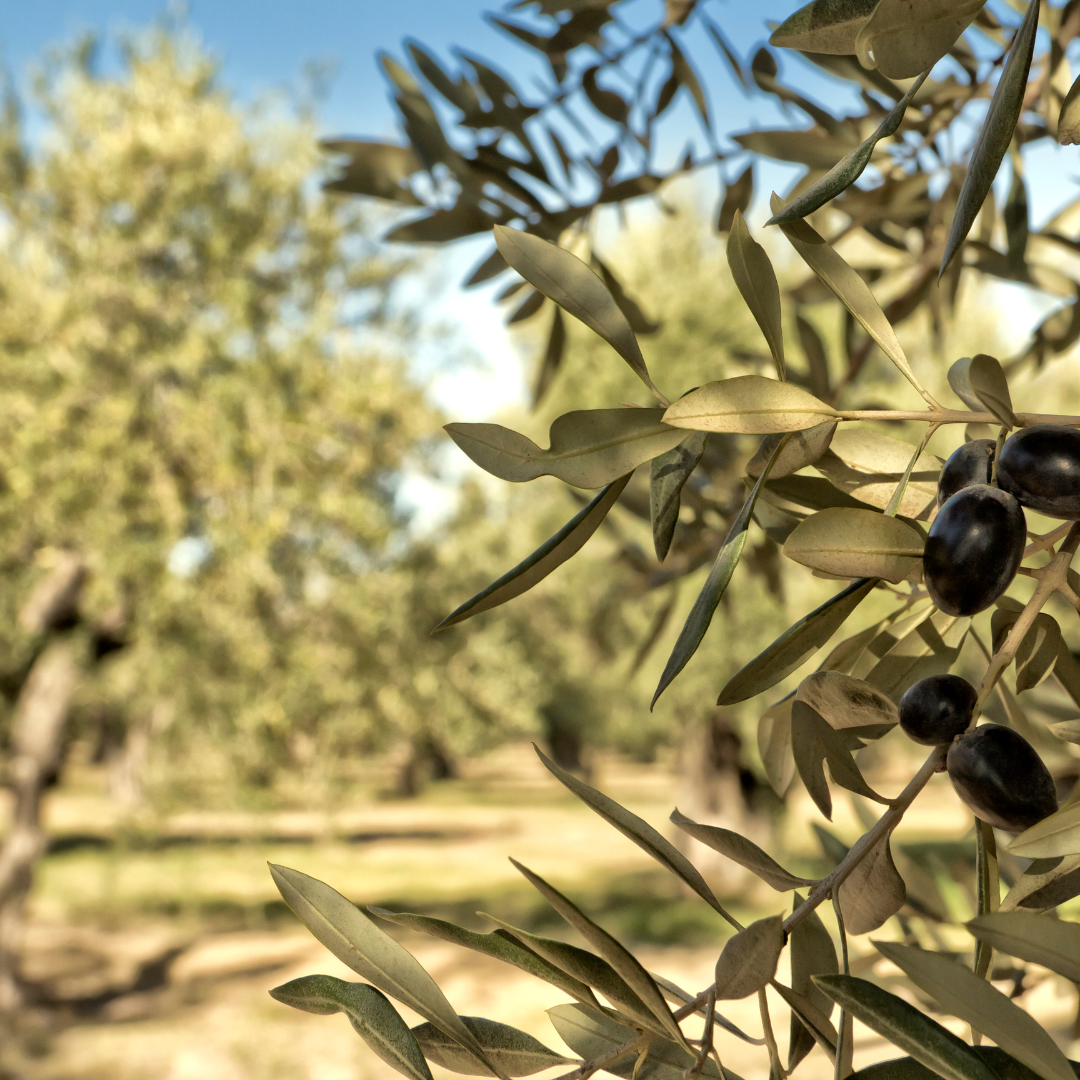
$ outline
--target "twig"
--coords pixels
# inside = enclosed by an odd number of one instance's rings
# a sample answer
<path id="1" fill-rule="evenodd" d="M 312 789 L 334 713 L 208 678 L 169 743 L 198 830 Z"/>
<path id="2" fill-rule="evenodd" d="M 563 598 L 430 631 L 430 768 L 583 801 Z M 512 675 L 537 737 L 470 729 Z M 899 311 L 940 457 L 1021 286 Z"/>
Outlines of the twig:
<path id="1" fill-rule="evenodd" d="M 1032 541 L 1025 549 L 1023 559 L 1027 560 L 1042 551 L 1052 548 L 1068 531 L 1072 524 L 1071 522 L 1066 522 L 1049 533 L 1039 536 L 1035 536 Z"/>

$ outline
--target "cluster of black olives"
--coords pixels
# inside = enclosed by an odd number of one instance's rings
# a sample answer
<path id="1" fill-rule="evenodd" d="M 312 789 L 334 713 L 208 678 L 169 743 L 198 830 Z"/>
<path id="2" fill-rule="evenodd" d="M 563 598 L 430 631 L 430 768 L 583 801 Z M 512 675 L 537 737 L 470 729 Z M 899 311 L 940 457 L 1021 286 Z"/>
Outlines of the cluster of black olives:
<path id="1" fill-rule="evenodd" d="M 1030 742 L 1011 728 L 989 722 L 968 731 L 977 697 L 976 690 L 968 681 L 957 675 L 936 675 L 917 682 L 903 695 L 899 707 L 900 726 L 913 741 L 926 745 L 949 745 L 946 767 L 955 791 L 978 818 L 997 828 L 1012 832 L 1022 832 L 1058 809 L 1054 780 Z"/>
<path id="2" fill-rule="evenodd" d="M 1035 425 L 1021 429 L 1004 443 L 997 465 L 997 486 L 990 485 L 995 447 L 994 440 L 976 440 L 965 444 L 947 460 L 938 482 L 939 511 L 930 529 L 924 552 L 923 567 L 926 586 L 937 608 L 953 616 L 970 616 L 987 608 L 1009 587 L 1020 565 L 1027 538 L 1024 507 L 1046 515 L 1069 520 L 1080 518 L 1080 430 L 1054 425 Z"/>

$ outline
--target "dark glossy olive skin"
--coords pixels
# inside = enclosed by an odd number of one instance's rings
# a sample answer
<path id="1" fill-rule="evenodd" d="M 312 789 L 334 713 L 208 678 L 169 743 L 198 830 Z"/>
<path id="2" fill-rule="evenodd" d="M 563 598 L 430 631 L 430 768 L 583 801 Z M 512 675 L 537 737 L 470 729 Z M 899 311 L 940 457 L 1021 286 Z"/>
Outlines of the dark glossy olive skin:
<path id="1" fill-rule="evenodd" d="M 971 485 L 954 494 L 940 509 L 930 529 L 924 549 L 923 567 L 925 583 L 932 599 L 939 609 L 955 617 L 972 615 L 990 606 L 1006 589 L 1012 581 L 1022 560 L 1026 541 L 1026 522 L 1020 505 L 1010 494 L 989 485 Z"/>
<path id="2" fill-rule="evenodd" d="M 978 691 L 965 679 L 957 675 L 945 674 L 927 677 L 917 682 L 906 691 L 899 704 L 900 726 L 909 738 L 922 745 L 948 745 L 969 727 Z"/>
<path id="3" fill-rule="evenodd" d="M 1023 428 L 1004 442 L 998 465 L 998 485 L 1013 495 L 1023 506 L 1052 517 L 1071 520 L 1080 518 L 1080 431 L 1074 428 L 1042 424 Z"/>
<path id="4" fill-rule="evenodd" d="M 990 723 L 978 726 L 955 740 L 948 751 L 947 770 L 955 790 L 977 817 L 995 827 L 1011 832 L 1022 832 L 1058 809 L 1054 782 L 1044 763 L 1029 742 L 1013 729 Z"/>
<path id="5" fill-rule="evenodd" d="M 940 507 L 954 494 L 965 487 L 975 484 L 989 484 L 991 479 L 992 464 L 996 446 L 995 440 L 986 439 L 968 441 L 956 450 L 948 459 L 943 467 L 939 477 L 937 499 Z"/>

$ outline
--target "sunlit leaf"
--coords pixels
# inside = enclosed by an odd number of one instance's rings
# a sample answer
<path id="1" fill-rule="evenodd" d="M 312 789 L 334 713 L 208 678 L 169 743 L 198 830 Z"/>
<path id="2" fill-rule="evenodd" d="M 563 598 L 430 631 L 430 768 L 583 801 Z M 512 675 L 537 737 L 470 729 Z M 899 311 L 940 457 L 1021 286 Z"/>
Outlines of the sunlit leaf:
<path id="1" fill-rule="evenodd" d="M 809 464 L 816 462 L 828 449 L 837 429 L 837 423 L 826 421 L 811 428 L 793 433 L 769 471 L 769 478 L 774 481 L 788 476 Z M 784 434 L 773 434 L 765 437 L 752 458 L 747 462 L 746 469 L 748 475 L 755 478 L 760 476 L 780 440 L 784 438 Z"/>
<path id="2" fill-rule="evenodd" d="M 958 656 L 971 623 L 971 618 L 950 616 L 937 610 L 917 618 L 916 625 L 900 638 L 863 677 L 896 702 L 908 688 L 920 679 L 949 671 Z"/>
<path id="3" fill-rule="evenodd" d="M 1004 953 L 1048 968 L 1076 983 L 1080 983 L 1080 924 L 1052 918 L 1024 911 L 997 912 L 981 915 L 965 924 L 973 935 Z"/>
<path id="4" fill-rule="evenodd" d="M 967 379 L 973 393 L 987 411 L 991 412 L 1005 427 L 1015 427 L 1017 422 L 1012 406 L 1008 384 L 1004 372 L 996 359 L 986 354 L 978 354 L 971 359 L 967 369 Z"/>
<path id="5" fill-rule="evenodd" d="M 726 249 L 727 260 L 733 279 L 768 343 L 776 369 L 777 377 L 781 381 L 786 378 L 780 295 L 774 270 L 765 249 L 751 237 L 740 211 L 735 211 Z"/>
<path id="6" fill-rule="evenodd" d="M 810 705 L 836 730 L 854 729 L 876 735 L 885 733 L 899 721 L 897 707 L 885 694 L 865 681 L 855 678 L 836 670 L 822 670 L 809 675 L 801 681 L 796 697 Z"/>
<path id="7" fill-rule="evenodd" d="M 876 8 L 879 0 L 812 0 L 791 15 L 774 30 L 768 42 L 775 46 L 825 54 L 855 54 L 858 35 Z"/>
<path id="8" fill-rule="evenodd" d="M 799 524 L 784 544 L 783 554 L 792 560 L 815 569 L 845 577 L 876 577 L 897 583 L 909 577 L 920 568 L 924 543 L 922 536 L 903 521 L 876 513 L 872 510 L 833 508 L 812 515 Z"/>
<path id="9" fill-rule="evenodd" d="M 894 863 L 887 835 L 868 852 L 839 888 L 841 910 L 847 932 L 853 934 L 865 934 L 880 927 L 903 906 L 907 896 L 905 884 Z"/>
<path id="10" fill-rule="evenodd" d="M 556 1053 L 530 1035 L 513 1027 L 486 1018 L 461 1016 L 461 1020 L 473 1033 L 489 1058 L 509 1077 L 527 1076 L 559 1065 L 571 1064 L 573 1060 Z M 450 1071 L 467 1075 L 493 1076 L 435 1026 L 428 1023 L 413 1028 L 412 1033 L 427 1059 Z"/>
<path id="11" fill-rule="evenodd" d="M 664 422 L 672 426 L 696 430 L 750 434 L 766 434 L 801 430 L 814 427 L 827 419 L 835 418 L 836 414 L 833 409 L 797 386 L 758 376 L 746 375 L 709 383 L 687 394 L 671 405 L 664 414 Z"/>
<path id="12" fill-rule="evenodd" d="M 983 6 L 986 0 L 880 0 L 872 16 L 858 35 L 856 49 L 862 59 L 871 51 L 874 66 L 891 79 L 911 78 L 929 69 L 946 54 Z"/>
<path id="13" fill-rule="evenodd" d="M 1009 911 L 1021 908 L 1036 912 L 1050 910 L 1080 894 L 1080 854 L 1069 857 L 1034 860 L 1017 880 L 1002 900 L 1000 910 Z"/>
<path id="14" fill-rule="evenodd" d="M 1080 802 L 1068 804 L 1016 836 L 1005 848 L 1009 853 L 1024 858 L 1049 858 L 1067 855 L 1080 854 Z"/>

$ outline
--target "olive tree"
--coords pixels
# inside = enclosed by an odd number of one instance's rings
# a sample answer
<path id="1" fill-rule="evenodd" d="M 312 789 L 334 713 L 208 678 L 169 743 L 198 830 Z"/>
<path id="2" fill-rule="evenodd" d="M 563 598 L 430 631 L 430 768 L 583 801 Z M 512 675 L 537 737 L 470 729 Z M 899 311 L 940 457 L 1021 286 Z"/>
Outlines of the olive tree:
<path id="1" fill-rule="evenodd" d="M 1069 90 L 1065 49 L 1080 27 L 1080 8 L 1031 1 L 993 13 L 976 0 L 814 0 L 774 29 L 771 40 L 859 86 L 862 115 L 835 117 L 781 82 L 771 49 L 741 63 L 702 2 L 670 0 L 650 30 L 628 34 L 613 3 L 539 2 L 527 23 L 516 6 L 496 23 L 547 59 L 553 80 L 535 103 L 482 60 L 466 55 L 453 76 L 416 44 L 408 48 L 419 77 L 457 110 L 451 138 L 414 74 L 385 57 L 409 146 L 331 142 L 350 157 L 337 188 L 414 204 L 428 192 L 428 213 L 394 230 L 394 239 L 440 241 L 493 228 L 495 247 L 472 281 L 512 269 L 525 284 L 522 308 L 548 309 L 552 323 L 537 382 L 539 397 L 559 373 L 568 318 L 588 325 L 639 378 L 647 404 L 566 412 L 552 423 L 548 448 L 497 424 L 451 423 L 448 434 L 476 464 L 509 483 L 550 475 L 597 494 L 542 547 L 445 617 L 450 626 L 510 602 L 573 557 L 623 495 L 635 470 L 648 464 L 657 562 L 672 558 L 679 501 L 716 435 L 762 437 L 745 466 L 746 490 L 654 692 L 661 696 L 700 646 L 754 529 L 774 537 L 790 561 L 844 583 L 717 688 L 719 705 L 760 699 L 759 747 L 771 781 L 782 792 L 797 776 L 827 820 L 838 788 L 854 794 L 867 820 L 864 833 L 822 878 L 800 877 L 745 837 L 672 813 L 671 822 L 795 900 L 743 927 L 663 832 L 541 755 L 555 777 L 610 825 L 647 852 L 731 927 L 708 987 L 688 990 L 651 971 L 553 884 L 514 864 L 588 947 L 545 938 L 501 922 L 485 934 L 417 914 L 359 910 L 331 887 L 286 867 L 271 867 L 282 896 L 314 935 L 365 982 L 308 975 L 271 991 L 280 1001 L 315 1013 L 343 1012 L 376 1053 L 406 1077 L 429 1078 L 429 1061 L 466 1074 L 517 1076 L 564 1064 L 573 1080 L 604 1070 L 619 1076 L 723 1077 L 726 1040 L 754 1041 L 776 1080 L 818 1048 L 843 1078 L 852 1072 L 852 1021 L 857 1018 L 905 1055 L 861 1070 L 870 1076 L 1019 1077 L 1070 1080 L 1075 1070 L 1046 1028 L 992 982 L 995 952 L 1076 981 L 1080 974 L 1080 927 L 1055 913 L 1080 892 L 1080 815 L 1059 793 L 1038 749 L 1077 740 L 1080 672 L 1054 611 L 1080 610 L 1080 582 L 1069 566 L 1080 543 L 1080 422 L 1056 396 L 1035 413 L 1015 409 L 1009 380 L 1075 344 L 1077 322 L 1065 304 L 1035 329 L 1029 346 L 1003 363 L 986 353 L 937 360 L 953 398 L 911 362 L 896 328 L 920 311 L 940 333 L 965 295 L 961 280 L 989 273 L 1076 300 L 1076 271 L 1052 252 L 1073 249 L 1072 206 L 1038 232 L 1030 228 L 1019 146 L 1039 139 L 1076 140 L 1076 90 Z M 742 148 L 806 163 L 809 171 L 785 199 L 773 195 L 767 229 L 778 231 L 812 276 L 782 292 L 766 251 L 744 223 L 751 173 L 732 179 L 719 215 L 732 277 L 761 331 L 774 371 L 725 377 L 688 389 L 645 365 L 642 314 L 596 251 L 589 226 L 599 207 L 656 191 L 671 175 L 650 168 L 650 138 L 675 94 L 686 87 L 709 129 L 715 116 L 679 36 L 690 19 L 703 23 L 739 78 L 807 114 L 810 129 L 734 135 Z M 382 928 L 384 922 L 433 935 L 527 970 L 571 999 L 548 1012 L 572 1059 L 493 1019 L 459 1016 L 420 964 Z M 912 874 L 906 883 L 893 856 L 893 834 L 934 776 L 944 771 L 974 817 L 972 906 L 964 920 L 967 951 L 946 951 Z M 927 753 L 898 793 L 876 792 L 853 755 L 881 738 L 910 740 Z M 844 371 L 838 379 L 805 309 L 830 297 L 843 309 Z M 602 154 L 568 147 L 553 120 L 588 108 L 615 133 Z M 758 995 L 762 1036 L 742 1032 L 723 1016 L 723 1002 Z M 869 365 L 891 364 L 890 408 L 856 396 Z M 874 940 L 852 975 L 848 942 L 898 920 L 900 940 Z M 963 430 L 966 442 L 944 462 L 927 449 L 936 432 Z M 1014 147 L 1010 198 L 999 214 L 990 184 Z M 838 247 L 859 232 L 878 261 L 855 269 Z M 786 1062 L 780 1055 L 768 989 L 791 1015 Z M 971 1027 L 966 1040 L 911 1003 L 911 993 Z M 960 136 L 976 98 L 990 99 L 974 144 Z M 882 959 L 903 971 L 905 985 L 868 978 Z M 592 197 L 582 202 L 565 181 L 573 172 L 593 178 Z M 715 164 L 719 141 L 674 171 Z M 410 1030 L 389 999 L 394 998 L 426 1019 Z M 1001 894 L 998 843 L 1016 871 Z M 911 442 L 884 435 L 880 424 L 903 421 Z M 788 983 L 776 974 L 783 951 L 791 953 Z M 852 186 L 873 162 L 878 184 Z M 995 696 L 1004 724 L 983 722 Z M 977 658 L 974 682 L 953 672 Z M 837 937 L 819 916 L 831 904 Z M 1035 54 L 1040 23 L 1050 46 Z M 791 356 L 792 326 L 803 357 Z"/>

